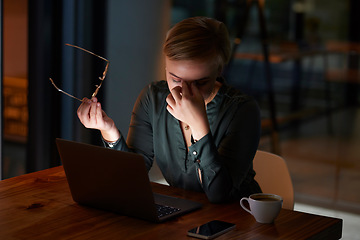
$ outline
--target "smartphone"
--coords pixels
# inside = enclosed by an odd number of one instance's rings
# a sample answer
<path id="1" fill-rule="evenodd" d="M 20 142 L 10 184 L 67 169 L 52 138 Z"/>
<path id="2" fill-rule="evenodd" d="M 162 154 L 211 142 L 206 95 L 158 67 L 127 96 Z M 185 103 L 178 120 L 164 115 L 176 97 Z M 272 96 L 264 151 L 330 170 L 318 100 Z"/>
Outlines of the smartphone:
<path id="1" fill-rule="evenodd" d="M 221 235 L 235 228 L 235 224 L 217 220 L 214 220 L 194 228 L 188 231 L 187 235 L 193 237 L 204 239 L 212 239 Z"/>

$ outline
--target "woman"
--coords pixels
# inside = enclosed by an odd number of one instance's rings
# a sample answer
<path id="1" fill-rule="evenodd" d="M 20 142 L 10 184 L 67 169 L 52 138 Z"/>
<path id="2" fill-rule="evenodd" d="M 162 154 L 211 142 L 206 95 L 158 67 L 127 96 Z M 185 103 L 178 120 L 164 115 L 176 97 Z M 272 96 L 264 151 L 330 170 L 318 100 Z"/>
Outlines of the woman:
<path id="1" fill-rule="evenodd" d="M 201 17 L 194 17 L 182 21 L 175 25 L 168 33 L 163 48 L 166 64 L 166 81 L 160 81 L 152 83 L 143 89 L 136 102 L 133 111 L 128 136 L 126 141 L 115 125 L 113 120 L 106 115 L 96 97 L 90 100 L 85 98 L 78 110 L 78 117 L 85 127 L 100 130 L 106 146 L 117 150 L 138 152 L 143 155 L 148 169 L 150 169 L 155 158 L 166 180 L 171 186 L 180 187 L 188 190 L 201 191 L 205 192 L 210 202 L 216 203 L 237 199 L 261 191 L 259 186 L 254 179 L 255 173 L 253 169 L 252 161 L 258 146 L 260 135 L 260 117 L 258 105 L 253 99 L 227 85 L 221 77 L 221 73 L 230 56 L 230 45 L 228 33 L 224 24 L 211 18 Z"/>

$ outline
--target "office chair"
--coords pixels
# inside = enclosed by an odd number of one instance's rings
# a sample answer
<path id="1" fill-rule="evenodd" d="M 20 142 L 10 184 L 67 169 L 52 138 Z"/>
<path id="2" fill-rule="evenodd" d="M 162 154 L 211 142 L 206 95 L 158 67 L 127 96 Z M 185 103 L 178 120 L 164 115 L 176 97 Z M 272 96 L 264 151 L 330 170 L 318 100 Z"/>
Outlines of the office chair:
<path id="1" fill-rule="evenodd" d="M 291 178 L 285 160 L 281 157 L 272 153 L 267 152 L 258 150 L 254 158 L 253 162 L 253 166 L 256 173 L 255 179 L 259 184 L 261 188 L 264 193 L 271 193 L 279 195 L 283 198 L 283 208 L 293 210 L 294 206 L 294 192 Z"/>

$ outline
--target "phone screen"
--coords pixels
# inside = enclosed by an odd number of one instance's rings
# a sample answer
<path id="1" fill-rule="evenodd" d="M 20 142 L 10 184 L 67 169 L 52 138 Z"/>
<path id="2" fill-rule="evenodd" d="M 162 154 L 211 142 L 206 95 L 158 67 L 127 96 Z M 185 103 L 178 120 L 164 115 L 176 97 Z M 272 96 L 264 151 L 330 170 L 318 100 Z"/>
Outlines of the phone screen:
<path id="1" fill-rule="evenodd" d="M 236 226 L 235 224 L 217 220 L 215 220 L 194 228 L 188 231 L 188 236 L 190 236 L 205 239 L 211 239 L 216 237 L 232 229 Z"/>

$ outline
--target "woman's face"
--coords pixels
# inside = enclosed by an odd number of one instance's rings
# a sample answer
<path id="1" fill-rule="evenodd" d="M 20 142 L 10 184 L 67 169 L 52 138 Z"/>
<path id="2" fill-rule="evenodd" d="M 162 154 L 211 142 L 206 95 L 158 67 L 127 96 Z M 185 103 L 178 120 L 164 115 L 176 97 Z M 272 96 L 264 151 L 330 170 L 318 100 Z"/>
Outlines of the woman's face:
<path id="1" fill-rule="evenodd" d="M 166 77 L 169 89 L 170 90 L 178 86 L 182 87 L 182 83 L 186 83 L 190 88 L 190 84 L 195 84 L 205 100 L 209 97 L 213 90 L 215 85 L 216 79 L 219 75 L 219 69 L 215 64 L 207 62 L 192 60 L 180 60 L 178 61 L 170 60 L 166 56 Z"/>

